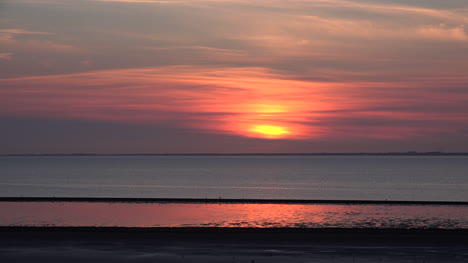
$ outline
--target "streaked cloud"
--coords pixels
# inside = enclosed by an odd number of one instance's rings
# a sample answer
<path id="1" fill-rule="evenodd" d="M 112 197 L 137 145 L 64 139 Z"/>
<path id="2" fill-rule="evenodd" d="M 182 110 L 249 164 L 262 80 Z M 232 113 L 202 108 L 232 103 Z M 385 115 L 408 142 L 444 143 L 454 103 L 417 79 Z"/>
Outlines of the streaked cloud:
<path id="1" fill-rule="evenodd" d="M 22 40 L 17 38 L 18 35 L 32 35 L 47 36 L 53 34 L 48 32 L 32 31 L 27 30 L 23 29 L 0 29 L 0 43 L 2 46 L 4 48 L 17 51 L 20 50 L 26 50 L 39 51 L 50 50 L 66 52 L 78 51 L 79 49 L 70 45 L 62 44 L 53 42 L 48 40 L 26 39 Z"/>
<path id="2" fill-rule="evenodd" d="M 35 34 L 43 35 L 47 35 L 51 33 L 45 32 L 38 32 L 30 31 L 22 29 L 0 29 L 0 34 L 11 34 L 9 35 L 16 34 L 30 34 L 37 35 Z"/>
<path id="3" fill-rule="evenodd" d="M 468 122 L 468 77 L 468 3 L 459 0 L 441 1 L 389 0 L 367 1 L 333 0 L 176 0 L 172 1 L 148 0 L 5 0 L 0 17 L 0 47 L 0 115 L 6 117 L 115 122 L 125 125 L 157 125 L 171 129 L 184 129 L 192 133 L 247 138 L 265 138 L 292 141 L 358 140 L 388 140 L 406 142 L 420 138 L 434 138 L 441 135 L 462 138 Z"/>
<path id="4" fill-rule="evenodd" d="M 418 81 L 377 82 L 355 81 L 339 82 L 298 80 L 284 72 L 276 72 L 262 68 L 233 68 L 176 66 L 171 67 L 133 69 L 89 72 L 76 74 L 18 78 L 0 80 L 0 84 L 6 88 L 0 91 L 2 106 L 1 112 L 5 115 L 83 119 L 148 124 L 165 123 L 170 126 L 195 129 L 203 133 L 216 133 L 258 137 L 264 136 L 254 132 L 258 126 L 284 130 L 284 138 L 301 139 L 335 136 L 391 138 L 406 138 L 443 131 L 449 133 L 463 128 L 463 123 L 468 123 L 468 115 L 464 107 L 468 97 L 468 91 L 456 83 L 442 82 L 446 87 L 440 88 L 441 83 L 432 81 L 422 83 Z M 454 80 L 467 81 L 466 76 Z M 450 85 L 453 90 L 445 91 Z"/>
<path id="5" fill-rule="evenodd" d="M 0 53 L 0 59 L 11 60 L 12 58 L 13 53 Z"/>

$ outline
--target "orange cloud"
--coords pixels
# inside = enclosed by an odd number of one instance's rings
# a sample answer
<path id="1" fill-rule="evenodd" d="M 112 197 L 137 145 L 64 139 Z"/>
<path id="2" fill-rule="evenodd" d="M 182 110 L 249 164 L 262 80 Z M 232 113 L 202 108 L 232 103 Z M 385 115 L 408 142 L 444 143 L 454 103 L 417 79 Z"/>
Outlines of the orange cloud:
<path id="1" fill-rule="evenodd" d="M 194 129 L 207 133 L 216 133 L 270 139 L 302 139 L 333 135 L 396 138 L 408 136 L 416 136 L 437 122 L 461 123 L 468 120 L 467 112 L 457 109 L 468 101 L 468 94 L 458 90 L 458 82 L 466 83 L 466 77 L 451 84 L 455 92 L 447 92 L 437 87 L 441 82 L 429 82 L 408 81 L 404 82 L 324 81 L 301 80 L 280 71 L 273 71 L 262 68 L 218 68 L 194 66 L 166 67 L 101 71 L 62 75 L 5 79 L 0 80 L 0 110 L 3 116 L 25 116 L 103 120 L 120 122 L 161 123 Z M 456 129 L 449 125 L 440 129 Z M 448 85 L 449 81 L 443 80 L 444 85 Z"/>

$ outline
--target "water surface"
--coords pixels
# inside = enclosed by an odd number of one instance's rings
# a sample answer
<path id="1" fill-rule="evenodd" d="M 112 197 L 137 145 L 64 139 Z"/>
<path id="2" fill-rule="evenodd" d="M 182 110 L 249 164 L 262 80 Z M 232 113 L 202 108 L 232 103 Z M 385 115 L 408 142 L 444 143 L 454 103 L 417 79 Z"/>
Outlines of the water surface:
<path id="1" fill-rule="evenodd" d="M 331 228 L 438 228 L 446 229 L 463 228 L 468 228 L 468 205 L 362 205 L 314 204 L 207 204 L 185 203 L 124 203 L 58 202 L 0 202 L 0 225 L 5 226 L 109 226 L 132 227 L 258 227 Z"/>
<path id="2" fill-rule="evenodd" d="M 269 155 L 243 156 L 213 156 L 46 156 L 0 157 L 0 196 L 83 197 L 217 198 L 308 199 L 363 200 L 389 200 L 468 201 L 468 157 L 460 156 L 295 156 L 285 155 L 273 156 Z"/>

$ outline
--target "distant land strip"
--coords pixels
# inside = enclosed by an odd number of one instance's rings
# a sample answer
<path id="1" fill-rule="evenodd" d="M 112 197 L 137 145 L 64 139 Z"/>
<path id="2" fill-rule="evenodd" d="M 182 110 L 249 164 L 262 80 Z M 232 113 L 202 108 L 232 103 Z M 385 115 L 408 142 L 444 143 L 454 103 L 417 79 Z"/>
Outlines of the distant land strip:
<path id="1" fill-rule="evenodd" d="M 362 204 L 373 204 L 406 205 L 468 205 L 468 201 L 414 201 L 380 200 L 314 200 L 292 199 L 248 199 L 202 198 L 125 198 L 103 197 L 0 197 L 0 202 L 96 202 L 119 203 L 177 203 L 220 204 L 353 204 L 357 205 Z"/>
<path id="2" fill-rule="evenodd" d="M 385 152 L 341 153 L 130 153 L 108 154 L 104 153 L 100 154 L 86 153 L 75 153 L 53 154 L 43 154 L 39 153 L 35 154 L 34 153 L 26 154 L 0 154 L 0 156 L 468 156 L 468 152 L 422 152 L 411 151 L 407 152 Z"/>

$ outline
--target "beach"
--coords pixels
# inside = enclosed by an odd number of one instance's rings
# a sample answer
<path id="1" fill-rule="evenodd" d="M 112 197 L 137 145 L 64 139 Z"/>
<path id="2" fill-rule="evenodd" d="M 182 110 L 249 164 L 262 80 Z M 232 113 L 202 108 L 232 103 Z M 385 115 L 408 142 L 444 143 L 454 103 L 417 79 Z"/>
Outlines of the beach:
<path id="1" fill-rule="evenodd" d="M 182 262 L 345 262 L 466 262 L 468 255 L 467 229 L 449 230 L 420 229 L 416 230 L 386 229 L 310 229 L 272 228 L 268 229 L 248 228 L 126 228 L 104 227 L 0 227 L 0 258 L 2 262 Z"/>

